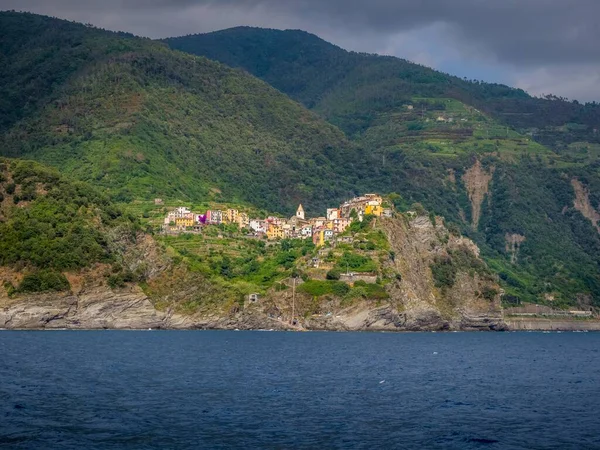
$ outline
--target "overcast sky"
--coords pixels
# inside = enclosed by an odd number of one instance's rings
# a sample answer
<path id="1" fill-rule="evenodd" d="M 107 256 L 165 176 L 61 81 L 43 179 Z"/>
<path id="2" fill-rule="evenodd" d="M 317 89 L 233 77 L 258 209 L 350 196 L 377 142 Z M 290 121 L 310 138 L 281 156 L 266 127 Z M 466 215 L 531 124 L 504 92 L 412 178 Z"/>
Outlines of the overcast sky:
<path id="1" fill-rule="evenodd" d="M 535 95 L 550 93 L 583 101 L 600 100 L 600 0 L 0 0 L 0 9 L 24 10 L 89 23 L 108 29 L 126 31 L 139 35 L 156 38 L 206 32 L 242 25 L 307 30 L 346 49 L 399 56 L 459 76 L 503 83 L 522 88 Z"/>

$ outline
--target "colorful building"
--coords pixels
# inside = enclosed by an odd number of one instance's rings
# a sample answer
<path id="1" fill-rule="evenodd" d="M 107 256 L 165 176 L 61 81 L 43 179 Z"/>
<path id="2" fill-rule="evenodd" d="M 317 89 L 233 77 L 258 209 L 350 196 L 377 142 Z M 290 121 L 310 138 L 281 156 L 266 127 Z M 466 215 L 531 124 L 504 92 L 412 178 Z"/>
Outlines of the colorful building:
<path id="1" fill-rule="evenodd" d="M 274 239 L 283 239 L 285 236 L 285 232 L 282 226 L 275 224 L 271 223 L 268 227 L 266 234 L 267 234 L 267 238 L 271 240 Z"/>
<path id="2" fill-rule="evenodd" d="M 229 223 L 237 223 L 238 220 L 239 212 L 237 209 L 227 209 L 226 214 L 226 221 Z"/>
<path id="3" fill-rule="evenodd" d="M 246 213 L 239 213 L 236 220 L 240 228 L 248 228 L 250 223 L 250 219 L 248 214 Z"/>
<path id="4" fill-rule="evenodd" d="M 337 208 L 328 208 L 327 211 L 326 216 L 327 220 L 332 221 L 336 219 L 340 218 L 340 210 Z"/>
<path id="5" fill-rule="evenodd" d="M 307 225 L 303 226 L 300 232 L 300 234 L 303 240 L 304 239 L 311 238 L 313 234 L 313 229 L 312 225 Z"/>
<path id="6" fill-rule="evenodd" d="M 352 222 L 352 219 L 346 218 L 338 218 L 333 221 L 333 228 L 336 234 L 337 233 L 343 233 Z"/>
<path id="7" fill-rule="evenodd" d="M 312 236 L 313 244 L 318 247 L 321 246 L 325 245 L 324 232 L 324 228 L 320 227 L 315 229 Z"/>
<path id="8" fill-rule="evenodd" d="M 392 211 L 387 206 L 384 210 L 382 197 L 377 194 L 366 194 L 347 201 L 336 208 L 327 208 L 325 217 L 306 218 L 303 206 L 299 205 L 294 216 L 288 219 L 272 216 L 265 220 L 257 219 L 251 219 L 248 215 L 233 208 L 222 210 L 209 210 L 204 214 L 192 213 L 187 207 L 179 207 L 169 212 L 165 218 L 163 227 L 165 231 L 190 231 L 190 227 L 197 231 L 202 231 L 202 225 L 217 225 L 223 223 L 237 224 L 240 229 L 247 228 L 258 234 L 266 234 L 269 239 L 298 238 L 305 239 L 312 238 L 316 245 L 323 245 L 345 231 L 352 222 L 353 211 L 357 213 L 358 220 L 362 220 L 365 214 L 378 216 L 391 217 Z"/>
<path id="9" fill-rule="evenodd" d="M 251 219 L 248 226 L 251 230 L 255 232 L 255 233 L 262 234 L 266 233 L 268 229 L 268 224 L 263 220 L 255 219 Z"/>
<path id="10" fill-rule="evenodd" d="M 175 224 L 178 229 L 182 229 L 184 230 L 188 227 L 193 227 L 195 224 L 194 216 L 191 212 L 184 217 L 176 217 L 175 220 Z"/>
<path id="11" fill-rule="evenodd" d="M 380 216 L 383 214 L 383 208 L 380 203 L 374 202 L 370 202 L 366 205 L 365 210 L 365 215 L 369 215 Z"/>
<path id="12" fill-rule="evenodd" d="M 223 221 L 223 214 L 221 210 L 208 210 L 206 214 L 206 222 L 209 224 L 217 225 L 222 223 Z"/>

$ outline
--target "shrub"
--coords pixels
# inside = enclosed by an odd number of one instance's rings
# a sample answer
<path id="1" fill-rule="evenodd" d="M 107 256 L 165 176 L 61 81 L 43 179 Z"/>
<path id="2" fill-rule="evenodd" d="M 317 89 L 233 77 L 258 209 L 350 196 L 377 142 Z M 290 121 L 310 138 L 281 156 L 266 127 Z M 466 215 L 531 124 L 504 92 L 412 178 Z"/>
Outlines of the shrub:
<path id="1" fill-rule="evenodd" d="M 450 222 L 449 224 L 448 222 L 447 228 L 450 234 L 457 236 L 457 237 L 461 235 L 459 226 L 455 223 L 454 222 Z"/>
<path id="2" fill-rule="evenodd" d="M 442 289 L 452 287 L 455 282 L 457 272 L 457 268 L 455 266 L 451 257 L 447 256 L 436 256 L 434 263 L 430 266 L 431 268 L 435 286 Z"/>
<path id="3" fill-rule="evenodd" d="M 10 297 L 17 291 L 11 282 L 7 281 L 6 280 L 3 284 L 4 287 L 9 297 Z"/>
<path id="4" fill-rule="evenodd" d="M 108 277 L 108 284 L 111 288 L 124 287 L 126 283 L 134 281 L 134 277 L 132 273 L 128 271 L 116 274 L 113 274 Z"/>
<path id="5" fill-rule="evenodd" d="M 483 297 L 487 300 L 489 301 L 493 301 L 498 294 L 498 290 L 489 287 L 485 287 L 482 292 Z"/>
<path id="6" fill-rule="evenodd" d="M 329 280 L 339 280 L 341 276 L 341 275 L 340 271 L 336 269 L 331 269 L 333 270 L 328 271 L 326 275 L 326 278 Z"/>
<path id="7" fill-rule="evenodd" d="M 344 296 L 350 291 L 350 287 L 346 283 L 339 281 L 335 281 L 329 280 L 327 281 L 311 280 L 304 283 L 299 287 L 299 291 L 304 292 L 316 297 L 332 294 L 338 296 Z"/>
<path id="8" fill-rule="evenodd" d="M 315 297 L 325 295 L 331 293 L 330 282 L 314 280 L 311 280 L 304 283 L 299 287 L 299 291 L 305 292 Z"/>
<path id="9" fill-rule="evenodd" d="M 333 282 L 331 286 L 331 290 L 334 295 L 341 297 L 347 294 L 351 289 L 349 285 L 343 282 Z"/>
<path id="10" fill-rule="evenodd" d="M 346 270 L 346 268 L 358 272 L 373 272 L 377 270 L 377 267 L 374 261 L 367 257 L 359 254 L 348 252 L 344 252 L 343 256 L 340 259 L 336 267 L 339 270 Z"/>
<path id="11" fill-rule="evenodd" d="M 417 215 L 421 216 L 425 216 L 427 213 L 426 209 L 425 209 L 421 203 L 414 203 L 411 205 L 411 209 L 417 213 Z"/>
<path id="12" fill-rule="evenodd" d="M 70 289 L 70 285 L 67 279 L 62 273 L 50 270 L 41 270 L 25 275 L 17 290 L 19 292 L 27 293 L 53 291 L 65 291 Z"/>
<path id="13" fill-rule="evenodd" d="M 374 299 L 381 300 L 389 298 L 389 295 L 383 286 L 377 284 L 369 283 L 371 284 L 367 284 L 366 288 L 367 292 L 367 297 L 371 299 Z"/>

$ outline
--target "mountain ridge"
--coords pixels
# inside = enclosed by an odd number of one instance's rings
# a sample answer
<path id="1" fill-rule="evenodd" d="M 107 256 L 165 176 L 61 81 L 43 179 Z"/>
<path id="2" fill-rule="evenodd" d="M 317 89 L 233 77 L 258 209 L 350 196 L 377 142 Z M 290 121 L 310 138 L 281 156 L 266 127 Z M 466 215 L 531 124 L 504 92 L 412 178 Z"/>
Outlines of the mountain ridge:
<path id="1" fill-rule="evenodd" d="M 319 110 L 318 103 L 322 98 L 323 92 L 319 92 L 320 100 L 313 94 L 308 96 L 291 89 L 282 77 L 282 73 L 292 81 L 305 80 L 321 82 L 310 77 L 311 71 L 293 74 L 293 69 L 306 69 L 307 65 L 325 79 L 332 66 L 326 58 L 320 60 L 314 50 L 318 47 L 319 51 L 328 55 L 335 50 L 335 56 L 344 60 L 341 64 L 343 70 L 349 70 L 348 75 L 366 65 L 373 65 L 373 61 L 389 66 L 379 70 L 371 79 L 376 81 L 376 76 L 386 79 L 391 78 L 385 70 L 399 71 L 401 77 L 415 76 L 418 82 L 426 81 L 427 77 L 435 77 L 449 88 L 445 92 L 455 99 L 469 103 L 501 118 L 510 126 L 518 126 L 518 121 L 531 120 L 532 110 L 548 109 L 561 110 L 552 124 L 559 125 L 583 115 L 588 122 L 600 123 L 600 105 L 596 102 L 588 102 L 589 110 L 577 102 L 567 102 L 551 94 L 545 98 L 533 97 L 521 89 L 513 88 L 503 84 L 467 80 L 393 56 L 385 56 L 347 51 L 309 33 L 311 44 L 301 49 L 308 54 L 291 52 L 282 59 L 279 53 L 285 51 L 277 46 L 302 46 L 302 41 L 296 38 L 304 35 L 296 30 L 279 30 L 250 27 L 237 27 L 220 31 L 164 39 L 170 46 L 196 54 L 205 54 L 214 59 L 221 60 L 232 66 L 242 67 L 273 85 L 310 108 Z M 272 65 L 277 62 L 272 74 L 264 70 Z M 241 54 L 240 49 L 253 50 L 251 54 Z M 306 59 L 299 65 L 292 66 L 291 62 Z M 267 64 L 262 70 L 257 70 L 258 63 Z M 539 122 L 535 120 L 528 126 L 534 126 Z M 349 128 L 342 125 L 342 129 L 348 132 Z M 333 64 L 333 71 L 340 70 Z M 440 95 L 443 91 L 437 90 L 436 95 Z M 247 65 L 249 59 L 253 64 Z"/>
<path id="2" fill-rule="evenodd" d="M 165 44 L 30 14 L 0 13 L 0 53 L 8 63 L 0 66 L 0 79 L 6 80 L 0 112 L 5 127 L 0 133 L 1 154 L 35 159 L 59 168 L 65 174 L 96 185 L 120 203 L 158 199 L 246 204 L 268 211 L 290 214 L 300 202 L 312 213 L 362 192 L 390 193 L 400 213 L 423 208 L 444 217 L 450 226 L 476 241 L 486 262 L 499 275 L 506 303 L 537 302 L 560 307 L 597 305 L 600 300 L 600 236 L 593 224 L 600 208 L 600 148 L 592 128 L 596 106 L 532 98 L 504 86 L 470 83 L 391 57 L 350 54 L 335 46 L 323 46 L 318 37 L 292 32 L 297 50 L 291 51 L 279 40 L 280 32 L 250 29 L 272 47 L 246 42 L 237 29 L 227 34 L 235 42 L 212 49 L 235 57 L 235 48 L 244 48 L 243 56 L 280 81 L 273 87 L 244 70 L 233 69 L 221 63 L 169 49 Z M 515 103 L 528 122 L 511 125 L 503 117 Z M 285 85 L 314 104 L 312 112 L 283 94 Z M 577 123 L 560 122 L 575 111 L 583 114 Z M 546 119 L 561 126 L 529 127 Z M 524 116 L 528 107 L 539 111 L 535 117 Z"/>
<path id="3" fill-rule="evenodd" d="M 296 173 L 301 172 L 318 184 L 319 165 L 313 163 L 318 153 L 329 151 L 329 156 L 318 160 L 326 168 L 349 146 L 341 132 L 260 80 L 216 62 L 171 50 L 162 43 L 90 28 L 68 22 L 26 14 L 3 13 L 2 50 L 19 45 L 39 50 L 19 54 L 25 59 L 2 67 L 0 79 L 9 78 L 21 64 L 28 73 L 40 73 L 41 81 L 34 84 L 41 100 L 29 110 L 25 107 L 23 119 L 6 119 L 5 123 L 13 123 L 2 135 L 2 152 L 5 156 L 34 158 L 61 168 L 86 181 L 93 181 L 122 199 L 182 196 L 191 199 L 225 196 L 230 199 L 253 202 L 259 206 L 277 209 L 299 201 L 299 195 L 315 196 L 315 203 L 324 202 L 327 196 L 309 186 Z M 25 87 L 30 80 L 17 78 L 5 88 L 12 101 L 5 105 L 4 111 L 20 110 L 15 103 L 27 103 L 30 95 Z M 46 33 L 31 33 L 32 44 L 23 41 L 21 29 L 39 21 L 46 22 Z M 65 59 L 77 61 L 57 76 L 54 71 Z M 54 75 L 47 79 L 39 67 L 49 67 Z M 294 159 L 298 165 L 291 171 L 288 159 Z M 237 177 L 242 183 L 231 183 Z"/>

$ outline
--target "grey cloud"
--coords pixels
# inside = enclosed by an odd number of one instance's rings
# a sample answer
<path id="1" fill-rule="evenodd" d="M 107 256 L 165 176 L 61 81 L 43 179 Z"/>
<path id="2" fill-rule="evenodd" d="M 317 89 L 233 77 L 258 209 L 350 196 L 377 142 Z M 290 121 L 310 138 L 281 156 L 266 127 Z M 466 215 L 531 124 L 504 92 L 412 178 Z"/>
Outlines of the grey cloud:
<path id="1" fill-rule="evenodd" d="M 542 88 L 534 83 L 539 73 L 544 85 L 561 87 L 565 71 L 574 70 L 583 75 L 576 79 L 582 82 L 575 86 L 572 79 L 559 94 L 585 99 L 600 98 L 600 89 L 589 80 L 597 80 L 600 73 L 600 0 L 267 0 L 0 0 L 0 9 L 27 10 L 92 23 L 106 28 L 122 30 L 149 37 L 163 37 L 211 31 L 238 25 L 249 25 L 279 28 L 298 28 L 313 32 L 343 47 L 363 51 L 390 51 L 398 56 L 427 62 L 435 67 L 443 67 L 445 61 L 452 60 L 454 66 L 465 60 L 469 66 L 481 65 L 483 75 L 498 67 L 502 73 L 514 72 L 512 77 L 504 77 L 507 83 L 521 83 L 537 94 Z"/>
<path id="2" fill-rule="evenodd" d="M 184 30 L 189 33 L 207 31 L 211 23 L 228 24 L 227 14 L 244 15 L 255 22 L 269 22 L 253 16 L 253 12 L 267 12 L 280 18 L 286 23 L 303 25 L 313 23 L 369 34 L 382 34 L 397 33 L 427 26 L 437 22 L 448 24 L 454 39 L 506 62 L 530 65 L 552 62 L 580 63 L 600 59 L 600 20 L 600 3 L 596 0 L 451 0 L 289 0 L 105 0 L 101 1 L 63 0 L 1 0 L 0 5 L 6 4 L 21 9 L 39 9 L 60 16 L 69 15 L 77 17 L 100 14 L 95 20 L 104 22 L 102 15 L 116 24 L 126 24 L 127 20 L 136 22 L 145 17 L 154 24 L 145 29 L 141 25 L 138 32 L 153 37 L 180 32 L 181 26 L 171 21 L 182 14 L 210 12 L 210 21 L 196 16 L 196 22 L 205 29 Z"/>
<path id="3" fill-rule="evenodd" d="M 362 31 L 385 33 L 394 33 L 419 28 L 436 23 L 444 23 L 450 26 L 455 38 L 461 39 L 463 44 L 479 47 L 484 51 L 490 52 L 500 60 L 522 64 L 536 64 L 542 62 L 585 62 L 591 59 L 600 60 L 600 19 L 600 3 L 596 0 L 410 0 L 339 0 L 335 1 L 305 0 L 286 2 L 279 0 L 219 0 L 219 4 L 228 4 L 235 7 L 262 6 L 289 12 L 295 15 L 326 19 L 336 26 L 358 29 Z"/>

